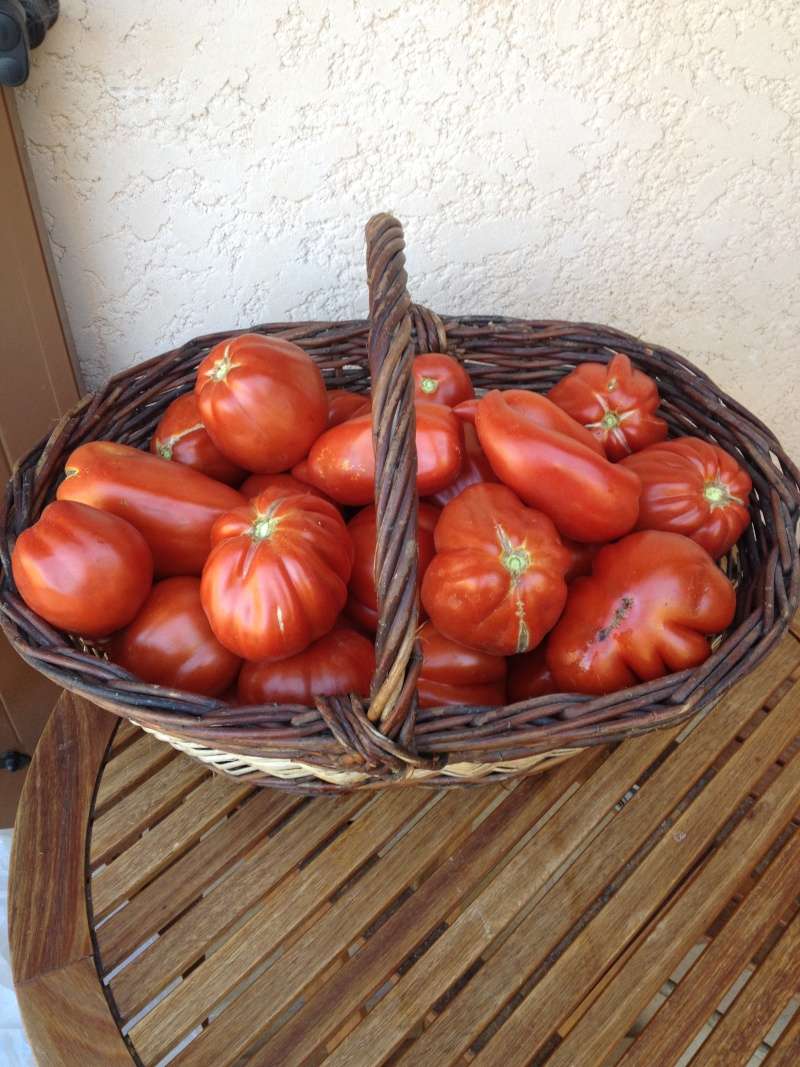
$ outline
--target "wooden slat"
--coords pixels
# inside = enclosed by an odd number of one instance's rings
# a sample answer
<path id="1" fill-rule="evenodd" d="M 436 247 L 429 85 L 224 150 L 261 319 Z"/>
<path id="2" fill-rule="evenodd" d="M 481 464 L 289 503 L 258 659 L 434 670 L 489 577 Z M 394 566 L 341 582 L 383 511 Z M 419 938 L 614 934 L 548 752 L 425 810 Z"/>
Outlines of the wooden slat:
<path id="1" fill-rule="evenodd" d="M 17 985 L 91 955 L 92 947 L 84 896 L 86 840 L 86 824 L 96 779 L 115 722 L 112 716 L 65 692 L 56 705 L 28 774 L 14 834 L 9 891 L 9 933 L 13 964 L 14 980 Z M 31 911 L 31 901 L 37 901 L 35 911 Z"/>
<path id="2" fill-rule="evenodd" d="M 174 1061 L 182 1067 L 203 1067 L 210 1063 L 222 1067 L 235 1063 L 256 1038 L 269 1029 L 280 1014 L 342 955 L 363 931 L 395 902 L 398 897 L 433 865 L 444 861 L 467 835 L 476 817 L 498 798 L 498 788 L 485 788 L 464 795 L 451 791 L 429 810 L 393 848 L 359 880 L 339 897 L 333 905 L 294 946 L 243 994 Z"/>
<path id="3" fill-rule="evenodd" d="M 215 775 L 188 794 L 182 803 L 152 830 L 98 872 L 91 882 L 91 896 L 95 920 L 100 919 L 120 903 L 128 899 L 174 859 L 188 851 L 205 832 L 252 793 L 253 787 L 246 782 L 240 783 Z"/>
<path id="4" fill-rule="evenodd" d="M 618 954 L 712 842 L 718 830 L 766 768 L 785 748 L 797 730 L 797 693 L 793 690 L 723 768 L 598 914 L 532 990 L 476 1058 L 481 1065 L 500 1062 L 506 1067 L 524 1063 L 542 1045 L 572 1006 L 578 1004 Z M 660 922 L 551 1058 L 551 1066 L 569 1064 L 578 1047 L 590 1062 L 603 1062 L 603 1057 L 656 992 L 726 902 L 740 880 L 796 811 L 800 796 L 800 762 L 793 761 L 713 855 L 705 871 Z M 569 1002 L 564 1001 L 564 991 L 569 990 Z"/>
<path id="5" fill-rule="evenodd" d="M 758 778 L 762 769 L 780 754 L 797 731 L 795 702 L 785 699 L 770 715 L 770 730 L 758 729 L 746 747 L 733 756 L 726 770 L 712 781 L 594 920 L 592 935 L 585 934 L 576 941 L 504 1025 L 479 1059 L 486 1063 L 527 1063 L 539 1044 L 549 1036 L 570 1004 L 564 1003 L 564 988 L 578 1001 L 598 976 L 594 964 L 607 966 L 646 919 L 653 904 L 652 886 L 659 885 L 666 894 L 710 843 L 721 820 L 735 807 L 734 797 L 740 797 Z M 495 894 L 503 879 L 502 874 L 393 989 L 331 1056 L 331 1064 L 353 1063 L 369 1054 L 378 1060 L 391 1054 L 421 1019 L 425 1010 L 501 932 L 494 917 L 504 912 L 509 897 L 521 892 L 520 882 L 535 888 L 539 870 L 550 868 L 552 851 L 532 848 L 528 869 L 513 872 L 519 877 L 508 887 L 503 901 Z M 520 926 L 511 942 L 521 939 L 534 950 L 541 944 L 526 931 L 524 936 Z M 595 950 L 590 966 L 580 953 L 589 935 Z M 532 914 L 531 923 L 557 906 L 555 898 Z M 557 852 L 560 863 L 576 850 L 574 846 Z M 568 810 L 566 804 L 549 826 Z M 559 905 L 568 912 L 568 904 Z"/>
<path id="6" fill-rule="evenodd" d="M 153 825 L 165 815 L 205 778 L 209 777 L 211 772 L 206 767 L 195 761 L 187 759 L 175 759 L 155 773 L 137 789 L 92 822 L 90 846 L 90 863 L 94 867 L 109 860 L 135 841 L 145 829 Z"/>
<path id="7" fill-rule="evenodd" d="M 99 782 L 94 809 L 94 819 L 98 818 L 101 813 L 177 756 L 176 750 L 150 736 L 140 732 L 140 736 L 106 764 Z"/>
<path id="8" fill-rule="evenodd" d="M 267 957 L 273 953 L 300 924 L 325 907 L 326 901 L 349 877 L 431 800 L 431 793 L 423 789 L 393 791 L 381 797 L 347 828 L 328 849 L 302 870 L 294 872 L 231 937 L 131 1029 L 131 1039 L 144 1063 L 153 1064 L 198 1023 Z"/>
<path id="9" fill-rule="evenodd" d="M 126 719 L 119 719 L 117 728 L 112 739 L 109 751 L 109 762 L 122 750 L 139 737 L 142 736 L 143 731 Z M 107 768 L 107 763 L 104 773 Z"/>
<path id="10" fill-rule="evenodd" d="M 766 1067 L 796 1067 L 800 1060 L 800 1009 L 798 1009 L 790 1020 L 786 1028 L 781 1034 L 765 1061 Z"/>
<path id="11" fill-rule="evenodd" d="M 796 991 L 800 982 L 800 916 L 796 916 L 778 942 L 719 1022 L 692 1061 L 693 1067 L 727 1067 L 734 1063 L 746 1063 Z"/>
<path id="12" fill-rule="evenodd" d="M 463 848 L 414 893 L 412 897 L 372 935 L 354 958 L 326 983 L 261 1052 L 256 1052 L 248 1062 L 253 1065 L 303 1063 L 314 1058 L 317 1050 L 368 997 L 391 976 L 415 948 L 460 901 L 470 899 L 476 888 L 490 872 L 499 872 L 507 861 L 507 855 L 520 838 L 596 767 L 603 752 L 584 752 L 548 774 L 523 781 L 514 793 L 472 834 Z"/>
<path id="13" fill-rule="evenodd" d="M 800 833 L 796 832 L 785 847 L 777 856 L 722 931 L 715 937 L 690 972 L 680 983 L 622 1058 L 620 1064 L 626 1067 L 650 1067 L 655 1063 L 671 1063 L 676 1061 L 715 1010 L 724 995 L 742 971 L 798 893 L 798 872 L 800 868 Z"/>
<path id="14" fill-rule="evenodd" d="M 150 1001 L 159 991 L 203 956 L 216 941 L 285 878 L 304 858 L 347 823 L 368 801 L 362 793 L 307 806 L 274 836 L 253 851 L 229 877 L 180 918 L 144 953 L 127 965 L 112 981 L 111 989 L 121 1017 L 130 1018 Z"/>
<path id="15" fill-rule="evenodd" d="M 201 841 L 188 853 L 173 863 L 126 905 L 95 930 L 104 974 L 124 960 L 137 946 L 163 928 L 194 901 L 234 863 L 264 838 L 284 819 L 304 802 L 302 798 L 266 789 L 260 790 L 218 828 Z"/>
<path id="16" fill-rule="evenodd" d="M 669 815 L 678 802 L 752 716 L 765 697 L 789 673 L 796 661 L 796 650 L 781 648 L 741 688 L 741 696 L 723 703 L 694 730 L 581 855 L 579 861 L 564 873 L 555 890 L 547 898 L 551 902 L 539 908 L 522 924 L 502 950 L 490 958 L 443 1014 L 421 1035 L 401 1062 L 411 1067 L 417 1055 L 423 1062 L 454 1063 L 499 1010 L 498 989 L 509 999 L 571 927 L 577 918 L 602 892 L 623 865 Z M 620 772 L 619 786 L 625 788 L 636 780 L 626 769 Z M 639 741 L 626 742 L 622 753 L 633 751 Z M 581 806 L 581 793 L 574 802 Z"/>

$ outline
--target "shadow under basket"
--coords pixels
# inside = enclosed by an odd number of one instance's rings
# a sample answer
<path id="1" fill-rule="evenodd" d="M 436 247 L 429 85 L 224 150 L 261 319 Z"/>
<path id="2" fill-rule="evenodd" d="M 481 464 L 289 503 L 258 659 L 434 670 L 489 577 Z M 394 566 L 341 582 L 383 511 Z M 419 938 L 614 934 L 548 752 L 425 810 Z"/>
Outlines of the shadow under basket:
<path id="1" fill-rule="evenodd" d="M 144 683 L 99 656 L 77 636 L 57 632 L 26 607 L 15 590 L 9 560 L 15 539 L 54 497 L 69 452 L 84 442 L 102 438 L 144 448 L 168 403 L 193 388 L 196 369 L 211 346 L 241 330 L 201 337 L 114 377 L 104 389 L 83 399 L 15 468 L 0 517 L 0 622 L 21 658 L 56 683 L 125 718 L 218 771 L 258 784 L 304 793 L 331 793 L 419 784 L 446 786 L 495 781 L 549 768 L 586 747 L 613 742 L 678 723 L 711 706 L 758 663 L 785 632 L 800 600 L 797 536 L 800 474 L 769 429 L 686 360 L 666 349 L 602 325 L 475 316 L 441 317 L 411 302 L 406 285 L 403 232 L 397 220 L 386 214 L 373 217 L 366 229 L 369 321 L 264 324 L 251 330 L 292 340 L 314 358 L 328 387 L 371 392 L 376 460 L 378 630 L 371 698 L 320 697 L 314 708 L 280 705 L 233 707 L 216 700 Z M 548 695 L 500 708 L 452 707 L 417 710 L 415 689 L 420 663 L 417 645 L 415 457 L 411 360 L 417 353 L 443 351 L 463 362 L 477 390 L 524 388 L 545 392 L 582 361 L 609 361 L 619 351 L 657 381 L 662 401 L 660 411 L 674 435 L 702 436 L 732 453 L 753 479 L 752 522 L 736 548 L 737 610 L 734 622 L 704 665 L 606 696 Z"/>

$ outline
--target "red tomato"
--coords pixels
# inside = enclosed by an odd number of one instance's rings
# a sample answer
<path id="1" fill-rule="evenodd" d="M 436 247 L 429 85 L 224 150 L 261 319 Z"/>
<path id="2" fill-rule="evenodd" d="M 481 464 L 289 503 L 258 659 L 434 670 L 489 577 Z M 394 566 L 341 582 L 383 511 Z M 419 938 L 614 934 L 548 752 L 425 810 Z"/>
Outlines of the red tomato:
<path id="1" fill-rule="evenodd" d="M 638 501 L 641 488 L 638 478 L 630 471 L 605 459 L 600 444 L 590 433 L 544 397 L 534 393 L 514 390 L 502 393 L 494 390 L 480 400 L 477 413 L 477 429 L 480 442 L 497 476 L 531 506 L 538 508 L 551 518 L 564 536 L 583 542 L 605 542 L 619 537 L 631 530 L 638 516 Z"/>
<path id="2" fill-rule="evenodd" d="M 654 414 L 660 402 L 657 386 L 654 380 L 638 369 L 634 369 L 628 356 L 616 352 L 608 364 L 589 362 L 582 364 L 563 378 L 547 395 L 550 399 L 593 433 L 602 444 L 609 459 L 618 460 L 666 438 L 668 430 L 667 423 Z"/>
<path id="3" fill-rule="evenodd" d="M 212 632 L 201 604 L 199 579 L 195 577 L 174 577 L 157 583 L 134 621 L 113 638 L 109 650 L 112 659 L 144 681 L 179 690 L 184 690 L 209 696 L 218 696 L 224 693 L 235 679 L 242 661 L 221 645 Z"/>
<path id="4" fill-rule="evenodd" d="M 354 560 L 347 609 L 348 615 L 368 632 L 375 634 L 378 625 L 377 606 L 377 596 L 373 573 L 376 542 L 376 516 L 374 506 L 368 506 L 360 511 L 347 525 L 354 549 Z M 434 554 L 433 532 L 440 514 L 438 508 L 420 502 L 418 510 L 418 529 L 417 534 L 418 556 L 418 580 L 420 584 Z"/>
<path id="5" fill-rule="evenodd" d="M 313 445 L 307 460 L 295 466 L 292 472 L 296 477 L 322 490 L 340 504 L 363 506 L 374 500 L 375 463 L 372 436 L 371 414 L 367 413 L 354 417 L 322 434 Z M 438 404 L 416 403 L 417 488 L 420 496 L 428 496 L 441 490 L 454 481 L 461 466 L 463 451 L 462 427 L 449 408 Z"/>
<path id="6" fill-rule="evenodd" d="M 592 576 L 573 582 L 563 616 L 549 637 L 546 658 L 560 692 L 609 693 L 700 664 L 711 654 L 707 636 L 726 630 L 734 618 L 736 599 L 732 585 L 701 547 L 682 535 L 655 531 L 636 532 L 601 550 L 595 560 Z"/>
<path id="7" fill-rule="evenodd" d="M 462 492 L 466 488 L 474 484 L 498 481 L 482 449 L 473 425 L 466 423 L 463 428 L 464 442 L 464 455 L 460 471 L 454 482 L 430 498 L 431 502 L 439 507 L 443 507 Z"/>
<path id="8" fill-rule="evenodd" d="M 285 496 L 291 493 L 310 493 L 323 499 L 330 500 L 326 495 L 314 487 L 300 481 L 290 474 L 254 474 L 247 478 L 240 487 L 240 493 L 250 501 L 266 490 L 280 489 Z"/>
<path id="9" fill-rule="evenodd" d="M 326 427 L 328 418 L 328 399 L 319 368 L 303 350 L 290 342 L 257 334 L 244 334 L 214 346 L 199 366 L 195 391 L 202 420 L 217 447 L 231 460 L 247 470 L 259 473 L 275 473 L 287 470 L 305 456 L 312 443 Z"/>
<path id="10" fill-rule="evenodd" d="M 576 578 L 591 574 L 593 560 L 602 546 L 597 544 L 581 543 L 562 538 L 563 544 L 570 554 L 571 560 L 565 578 L 568 584 Z"/>
<path id="11" fill-rule="evenodd" d="M 151 549 L 157 575 L 199 574 L 210 550 L 211 526 L 220 515 L 242 504 L 245 499 L 233 489 L 190 468 L 170 462 L 128 446 L 105 441 L 96 441 L 80 446 L 70 455 L 66 465 L 66 477 L 57 490 L 58 500 L 75 500 L 117 515 L 133 524 L 144 537 Z"/>
<path id="12" fill-rule="evenodd" d="M 76 502 L 58 501 L 47 506 L 37 522 L 18 536 L 12 555 L 13 577 L 22 598 L 33 611 L 55 627 L 89 637 L 103 637 L 131 621 L 139 610 L 151 587 L 153 572 L 152 555 L 144 538 L 131 524 L 115 515 Z"/>
<path id="13" fill-rule="evenodd" d="M 245 664 L 240 675 L 238 689 L 239 700 L 244 704 L 281 703 L 314 706 L 315 697 L 351 694 L 364 698 L 368 696 L 375 663 L 374 648 L 368 639 L 350 628 L 338 626 L 300 653 L 277 662 L 264 661 Z"/>
<path id="14" fill-rule="evenodd" d="M 371 400 L 369 394 L 365 395 L 350 392 L 343 389 L 328 390 L 328 419 L 327 424 L 329 428 L 340 424 L 357 414 L 361 414 L 371 408 Z"/>
<path id="15" fill-rule="evenodd" d="M 166 409 L 150 441 L 150 451 L 164 459 L 171 460 L 193 468 L 210 477 L 230 485 L 239 485 L 244 477 L 244 471 L 225 458 L 213 442 L 204 427 L 198 409 L 195 393 L 187 393 L 175 399 Z"/>
<path id="16" fill-rule="evenodd" d="M 702 546 L 715 558 L 722 556 L 736 543 L 750 522 L 748 498 L 752 488 L 751 478 L 727 452 L 713 444 L 694 437 L 685 437 L 652 446 L 624 460 L 623 465 L 635 473 L 643 484 L 637 528 L 660 530 L 684 534 Z"/>
<path id="17" fill-rule="evenodd" d="M 474 397 L 474 389 L 469 375 L 460 362 L 451 356 L 441 353 L 428 353 L 417 356 L 413 361 L 413 370 L 416 400 L 430 401 L 451 406 Z"/>
<path id="18" fill-rule="evenodd" d="M 464 401 L 453 407 L 454 413 L 464 422 L 468 424 L 474 425 L 476 420 L 479 398 L 475 397 Z"/>
<path id="19" fill-rule="evenodd" d="M 506 697 L 506 658 L 470 649 L 447 638 L 436 630 L 429 621 L 420 628 L 419 639 L 423 660 L 417 687 L 420 707 L 459 705 L 495 706 L 504 704 Z"/>
<path id="20" fill-rule="evenodd" d="M 213 548 L 202 574 L 201 599 L 213 631 L 225 647 L 247 660 L 276 660 L 295 655 L 331 629 L 345 604 L 354 551 L 341 515 L 333 504 L 311 494 L 283 496 L 280 490 L 267 490 L 247 505 L 219 518 L 212 531 Z"/>
<path id="21" fill-rule="evenodd" d="M 422 587 L 422 601 L 435 627 L 452 640 L 494 655 L 505 655 L 527 651 L 537 645 L 559 617 L 567 595 L 564 577 L 570 559 L 552 522 L 544 514 L 525 507 L 509 488 L 494 483 L 471 486 L 444 508 L 434 534 L 437 554 L 428 568 Z"/>
<path id="22" fill-rule="evenodd" d="M 511 704 L 558 692 L 556 684 L 546 660 L 547 641 L 543 641 L 538 647 L 527 653 L 508 658 L 508 699 Z"/>

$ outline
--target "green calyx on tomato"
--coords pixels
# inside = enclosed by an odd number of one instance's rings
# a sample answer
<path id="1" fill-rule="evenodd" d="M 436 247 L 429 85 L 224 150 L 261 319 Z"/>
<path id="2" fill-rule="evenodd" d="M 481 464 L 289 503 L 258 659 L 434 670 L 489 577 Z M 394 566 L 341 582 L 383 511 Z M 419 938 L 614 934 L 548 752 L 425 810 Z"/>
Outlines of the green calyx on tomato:
<path id="1" fill-rule="evenodd" d="M 79 472 L 78 468 L 69 466 L 65 468 L 65 480 L 78 476 Z"/>
<path id="2" fill-rule="evenodd" d="M 439 384 L 437 380 L 426 376 L 421 378 L 419 383 L 421 391 L 426 394 L 434 394 L 438 389 Z"/>
<path id="3" fill-rule="evenodd" d="M 229 373 L 237 365 L 233 363 L 228 346 L 222 356 L 216 360 L 209 374 L 209 378 L 217 382 L 225 382 Z"/>
<path id="4" fill-rule="evenodd" d="M 719 507 L 726 507 L 733 503 L 739 505 L 743 505 L 744 501 L 740 498 L 730 493 L 727 486 L 723 483 L 719 481 L 708 481 L 704 484 L 703 491 L 703 496 L 712 509 Z"/>
<path id="5" fill-rule="evenodd" d="M 274 509 L 274 506 L 266 513 L 258 515 L 249 530 L 249 534 L 253 541 L 260 542 L 269 539 L 274 533 L 280 523 L 280 518 L 271 513 Z"/>
<path id="6" fill-rule="evenodd" d="M 621 424 L 622 420 L 621 416 L 616 412 L 612 410 L 608 410 L 603 417 L 600 424 L 604 430 L 609 430 L 616 429 Z"/>
<path id="7" fill-rule="evenodd" d="M 521 576 L 528 570 L 532 562 L 530 554 L 524 545 L 513 546 L 506 532 L 501 526 L 497 525 L 498 538 L 502 549 L 500 559 L 503 566 L 509 573 L 513 582 L 517 582 Z"/>

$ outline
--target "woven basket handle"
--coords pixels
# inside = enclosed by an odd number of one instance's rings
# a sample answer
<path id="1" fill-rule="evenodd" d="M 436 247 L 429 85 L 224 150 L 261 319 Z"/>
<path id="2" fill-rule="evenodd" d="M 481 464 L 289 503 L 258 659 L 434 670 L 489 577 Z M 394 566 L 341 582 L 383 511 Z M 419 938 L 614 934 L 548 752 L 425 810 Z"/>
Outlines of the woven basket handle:
<path id="1" fill-rule="evenodd" d="M 372 683 L 369 716 L 389 737 L 400 733 L 401 742 L 409 744 L 416 707 L 415 688 L 421 660 L 415 643 L 418 623 L 417 586 L 417 517 L 415 421 L 413 378 L 412 305 L 407 289 L 403 233 L 400 223 L 388 214 L 375 215 L 365 228 L 370 322 L 368 350 L 372 392 L 373 441 L 375 452 L 375 498 L 377 529 L 374 571 L 379 622 L 376 637 L 376 668 Z"/>

